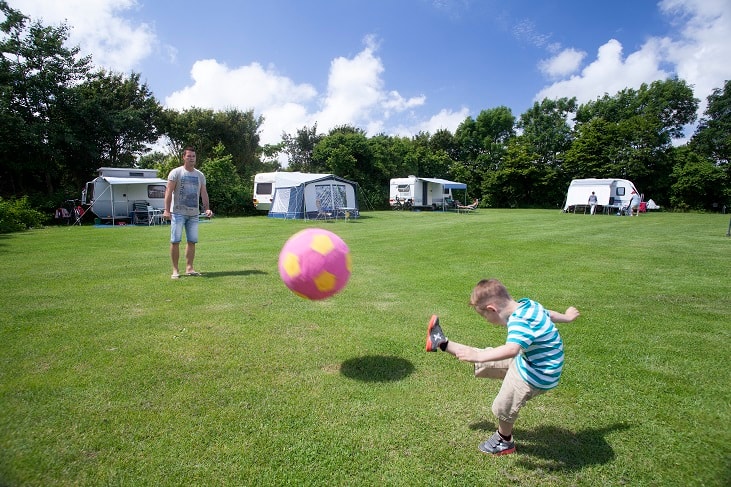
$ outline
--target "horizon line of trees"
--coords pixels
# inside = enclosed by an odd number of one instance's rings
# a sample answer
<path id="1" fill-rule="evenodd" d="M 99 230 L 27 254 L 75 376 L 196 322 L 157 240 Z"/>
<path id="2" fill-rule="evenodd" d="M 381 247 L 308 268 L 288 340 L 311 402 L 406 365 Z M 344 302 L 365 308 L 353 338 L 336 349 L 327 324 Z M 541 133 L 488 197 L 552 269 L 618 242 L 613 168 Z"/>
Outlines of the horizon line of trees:
<path id="1" fill-rule="evenodd" d="M 80 57 L 78 47 L 67 48 L 68 25 L 48 27 L 9 7 L 5 0 L 1 0 L 0 49 L 0 199 L 27 198 L 35 208 L 49 212 L 64 200 L 78 198 L 83 186 L 101 166 L 155 168 L 162 177 L 180 162 L 179 153 L 186 144 L 198 150 L 199 168 L 206 174 L 212 205 L 219 214 L 237 215 L 252 212 L 252 181 L 255 173 L 284 169 L 277 160 L 282 153 L 289 160 L 286 170 L 332 173 L 358 183 L 366 208 L 387 208 L 389 179 L 411 175 L 451 179 L 466 183 L 471 197 L 480 198 L 482 206 L 555 208 L 562 204 L 570 179 L 590 177 L 630 178 L 647 197 L 668 208 L 705 210 L 730 204 L 731 196 L 729 157 L 731 150 L 731 84 L 728 80 L 708 97 L 707 108 L 690 140 L 678 146 L 686 128 L 695 122 L 698 105 L 692 87 L 678 77 L 657 81 L 581 104 L 575 98 L 543 99 L 517 118 L 505 105 L 482 110 L 475 118 L 467 117 L 453 133 L 446 129 L 404 137 L 379 134 L 368 136 L 362 129 L 347 124 L 323 134 L 317 132 L 317 124 L 297 130 L 295 134 L 282 134 L 281 144 L 261 146 L 259 135 L 264 117 L 236 109 L 221 111 L 197 108 L 180 111 L 164 109 L 137 73 L 126 75 L 93 69 L 91 57 Z M 150 152 L 150 146 L 165 139 L 168 153 Z"/>

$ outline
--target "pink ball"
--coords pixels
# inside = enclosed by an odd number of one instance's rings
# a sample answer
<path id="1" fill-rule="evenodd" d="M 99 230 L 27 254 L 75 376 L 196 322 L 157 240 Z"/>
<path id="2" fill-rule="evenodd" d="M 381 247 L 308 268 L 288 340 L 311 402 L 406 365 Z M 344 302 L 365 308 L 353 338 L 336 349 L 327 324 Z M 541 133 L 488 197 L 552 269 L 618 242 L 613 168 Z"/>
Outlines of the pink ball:
<path id="1" fill-rule="evenodd" d="M 311 228 L 300 231 L 288 239 L 280 252 L 278 264 L 279 273 L 286 286 L 296 294 L 306 299 L 317 300 L 328 298 L 343 289 L 348 281 L 352 271 L 349 248 L 342 239 L 332 232 L 318 228 Z"/>

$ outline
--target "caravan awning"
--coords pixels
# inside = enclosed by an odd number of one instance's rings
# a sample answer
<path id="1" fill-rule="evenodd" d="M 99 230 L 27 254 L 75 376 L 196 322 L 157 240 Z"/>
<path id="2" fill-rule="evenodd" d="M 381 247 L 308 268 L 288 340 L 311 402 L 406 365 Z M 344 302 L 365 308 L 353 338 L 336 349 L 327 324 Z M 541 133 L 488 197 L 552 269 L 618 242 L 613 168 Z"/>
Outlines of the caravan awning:
<path id="1" fill-rule="evenodd" d="M 111 185 L 138 184 L 160 184 L 165 185 L 167 184 L 167 180 L 159 178 L 141 178 L 119 177 L 114 177 L 106 176 L 101 178 Z"/>
<path id="2" fill-rule="evenodd" d="M 446 189 L 467 189 L 467 185 L 464 183 L 455 182 L 443 179 L 437 178 L 419 178 L 419 179 L 433 183 L 440 184 Z"/>

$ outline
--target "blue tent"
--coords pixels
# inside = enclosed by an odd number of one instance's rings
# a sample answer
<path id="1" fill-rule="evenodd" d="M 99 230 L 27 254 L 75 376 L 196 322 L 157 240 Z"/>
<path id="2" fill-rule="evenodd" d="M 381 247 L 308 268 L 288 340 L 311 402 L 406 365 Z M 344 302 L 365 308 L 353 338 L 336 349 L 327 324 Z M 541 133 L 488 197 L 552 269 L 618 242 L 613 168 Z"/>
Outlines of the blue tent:
<path id="1" fill-rule="evenodd" d="M 325 210 L 334 217 L 343 216 L 347 213 L 352 218 L 357 218 L 359 211 L 355 183 L 346 179 L 330 174 L 290 173 L 279 173 L 268 216 L 272 218 L 293 219 L 314 219 Z"/>

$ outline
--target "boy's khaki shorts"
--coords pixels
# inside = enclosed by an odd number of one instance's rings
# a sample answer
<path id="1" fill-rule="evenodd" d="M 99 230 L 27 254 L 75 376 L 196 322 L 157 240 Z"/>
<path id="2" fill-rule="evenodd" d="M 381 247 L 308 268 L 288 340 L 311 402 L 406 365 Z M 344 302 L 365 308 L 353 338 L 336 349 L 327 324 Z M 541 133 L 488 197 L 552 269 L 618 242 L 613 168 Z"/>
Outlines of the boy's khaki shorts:
<path id="1" fill-rule="evenodd" d="M 523 380 L 517 370 L 515 358 L 497 361 L 478 363 L 474 364 L 474 376 L 480 378 L 487 378 L 504 379 L 501 388 L 492 405 L 492 413 L 500 420 L 512 424 L 516 421 L 520 410 L 529 400 L 547 391 L 533 387 Z"/>

